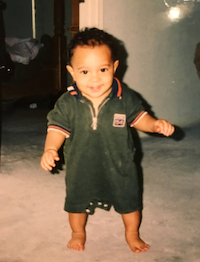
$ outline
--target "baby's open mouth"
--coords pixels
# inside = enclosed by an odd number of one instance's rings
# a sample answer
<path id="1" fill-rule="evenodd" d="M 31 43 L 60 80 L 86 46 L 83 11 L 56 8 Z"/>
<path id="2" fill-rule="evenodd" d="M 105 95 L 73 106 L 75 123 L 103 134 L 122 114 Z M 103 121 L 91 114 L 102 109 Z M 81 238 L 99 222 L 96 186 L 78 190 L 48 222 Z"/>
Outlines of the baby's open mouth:
<path id="1" fill-rule="evenodd" d="M 91 88 L 90 86 L 90 90 L 94 92 L 96 92 L 100 90 L 101 88 L 101 86 L 95 86 L 97 87 L 92 86 Z"/>

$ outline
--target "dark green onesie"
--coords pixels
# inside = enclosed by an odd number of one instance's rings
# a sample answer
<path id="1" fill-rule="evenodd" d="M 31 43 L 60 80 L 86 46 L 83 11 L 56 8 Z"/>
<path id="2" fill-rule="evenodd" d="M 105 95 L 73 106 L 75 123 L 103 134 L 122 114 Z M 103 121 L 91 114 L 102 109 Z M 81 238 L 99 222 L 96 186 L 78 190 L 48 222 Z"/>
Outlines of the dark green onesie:
<path id="1" fill-rule="evenodd" d="M 48 130 L 56 130 L 65 134 L 66 138 L 64 148 L 64 152 L 66 168 L 66 193 L 65 210 L 74 213 L 85 213 L 92 214 L 97 206 L 107 210 L 113 205 L 116 211 L 120 213 L 129 213 L 137 210 L 141 210 L 141 206 L 139 198 L 139 191 L 135 164 L 133 161 L 134 151 L 134 147 L 130 131 L 130 127 L 132 126 L 146 113 L 140 101 L 133 90 L 121 85 L 118 79 L 115 78 L 113 82 L 112 91 L 99 107 L 98 114 L 95 116 L 94 110 L 90 101 L 82 96 L 75 83 L 68 88 L 68 92 L 64 93 L 57 101 L 54 108 L 48 115 Z"/>

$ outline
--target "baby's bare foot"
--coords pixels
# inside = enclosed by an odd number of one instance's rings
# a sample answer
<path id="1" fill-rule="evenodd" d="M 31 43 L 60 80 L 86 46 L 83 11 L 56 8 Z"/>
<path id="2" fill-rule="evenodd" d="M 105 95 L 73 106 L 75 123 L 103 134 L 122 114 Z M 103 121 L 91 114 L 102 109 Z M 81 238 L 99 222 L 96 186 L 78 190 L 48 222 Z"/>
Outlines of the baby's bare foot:
<path id="1" fill-rule="evenodd" d="M 74 233 L 73 231 L 72 236 L 72 237 L 67 246 L 69 248 L 76 251 L 82 251 L 84 250 L 84 246 L 86 239 L 86 234 L 84 233 Z"/>
<path id="2" fill-rule="evenodd" d="M 130 247 L 133 252 L 138 253 L 146 251 L 151 247 L 147 244 L 140 238 L 138 233 L 128 232 L 126 232 L 126 237 L 127 243 L 128 243 Z"/>

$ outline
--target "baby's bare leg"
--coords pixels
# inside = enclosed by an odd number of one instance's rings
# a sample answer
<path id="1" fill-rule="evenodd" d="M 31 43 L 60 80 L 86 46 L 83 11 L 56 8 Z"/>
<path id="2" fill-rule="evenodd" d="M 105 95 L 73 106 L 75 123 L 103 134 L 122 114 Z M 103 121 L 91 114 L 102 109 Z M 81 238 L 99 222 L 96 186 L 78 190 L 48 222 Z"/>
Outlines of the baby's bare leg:
<path id="1" fill-rule="evenodd" d="M 135 211 L 135 212 L 124 214 L 122 214 L 122 218 L 125 226 L 125 235 L 127 242 L 129 245 L 132 251 L 136 253 L 139 253 L 143 251 L 147 251 L 149 249 L 149 245 L 147 244 L 140 238 L 139 233 L 140 216 L 140 212 L 139 211 Z"/>
<path id="2" fill-rule="evenodd" d="M 78 251 L 82 251 L 84 250 L 84 246 L 86 239 L 86 234 L 85 230 L 86 218 L 87 215 L 84 213 L 69 213 L 69 221 L 72 231 L 72 237 L 67 246 L 68 246 L 68 248 Z"/>

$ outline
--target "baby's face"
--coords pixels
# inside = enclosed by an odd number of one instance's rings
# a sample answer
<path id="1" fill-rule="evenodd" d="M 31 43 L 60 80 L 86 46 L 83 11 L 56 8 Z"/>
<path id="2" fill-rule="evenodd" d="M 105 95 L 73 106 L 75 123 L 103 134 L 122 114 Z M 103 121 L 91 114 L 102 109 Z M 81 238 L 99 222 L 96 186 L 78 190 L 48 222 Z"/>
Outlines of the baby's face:
<path id="1" fill-rule="evenodd" d="M 114 74 L 116 70 L 118 65 L 118 61 L 113 62 L 111 55 L 111 51 L 107 45 L 100 45 L 95 47 L 89 46 L 77 46 L 74 51 L 71 62 L 71 66 L 67 66 L 67 68 L 82 94 L 84 96 L 94 103 L 103 101 L 108 95 L 111 92 Z"/>

